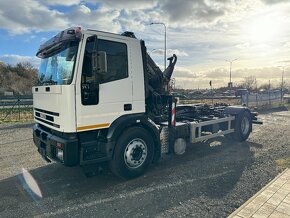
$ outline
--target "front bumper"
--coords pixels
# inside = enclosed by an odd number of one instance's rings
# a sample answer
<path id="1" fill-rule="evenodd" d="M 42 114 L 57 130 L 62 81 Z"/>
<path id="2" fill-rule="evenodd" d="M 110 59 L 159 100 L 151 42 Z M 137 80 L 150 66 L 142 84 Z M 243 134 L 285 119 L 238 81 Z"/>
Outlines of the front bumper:
<path id="1" fill-rule="evenodd" d="M 52 133 L 40 127 L 38 123 L 33 126 L 33 139 L 35 144 L 38 149 L 38 151 L 47 162 L 52 160 L 60 162 L 67 166 L 74 166 L 79 164 L 79 150 L 77 134 L 75 133 L 67 134 L 63 134 L 59 133 L 58 135 Z"/>

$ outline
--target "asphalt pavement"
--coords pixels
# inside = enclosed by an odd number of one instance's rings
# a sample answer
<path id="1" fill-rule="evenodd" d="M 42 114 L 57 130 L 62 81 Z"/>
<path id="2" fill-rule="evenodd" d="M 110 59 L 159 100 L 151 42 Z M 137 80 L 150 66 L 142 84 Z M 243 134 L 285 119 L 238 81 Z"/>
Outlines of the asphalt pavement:
<path id="1" fill-rule="evenodd" d="M 248 140 L 242 143 L 236 143 L 225 140 L 223 136 L 209 141 L 188 146 L 185 154 L 181 156 L 166 156 L 157 164 L 151 166 L 144 176 L 128 181 L 120 179 L 111 174 L 106 168 L 101 173 L 91 177 L 86 177 L 81 167 L 65 167 L 57 163 L 46 163 L 37 152 L 32 140 L 31 124 L 19 125 L 0 125 L 0 217 L 226 217 L 256 193 L 279 173 L 275 160 L 290 157 L 290 111 L 281 111 L 260 115 L 265 124 L 254 126 L 253 132 Z"/>

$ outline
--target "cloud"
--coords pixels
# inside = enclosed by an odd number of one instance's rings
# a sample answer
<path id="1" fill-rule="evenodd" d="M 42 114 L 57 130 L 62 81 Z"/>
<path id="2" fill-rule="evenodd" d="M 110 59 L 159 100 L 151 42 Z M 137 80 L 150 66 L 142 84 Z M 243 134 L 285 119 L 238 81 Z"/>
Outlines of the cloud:
<path id="1" fill-rule="evenodd" d="M 193 78 L 197 78 L 198 76 L 198 74 L 189 69 L 185 67 L 179 67 L 177 66 L 174 71 L 173 77 L 176 78 L 189 78 L 187 79 Z"/>
<path id="2" fill-rule="evenodd" d="M 168 56 L 172 56 L 174 54 L 178 56 L 176 57 L 187 57 L 188 55 L 189 54 L 185 51 L 177 49 L 169 49 L 168 48 L 167 53 Z"/>
<path id="3" fill-rule="evenodd" d="M 0 61 L 1 61 L 8 64 L 14 65 L 21 62 L 28 62 L 32 64 L 33 66 L 38 67 L 39 63 L 40 63 L 40 59 L 34 56 L 24 56 L 13 54 L 5 54 L 0 56 Z"/>
<path id="4" fill-rule="evenodd" d="M 74 25 L 78 25 L 107 31 L 113 29 L 113 32 L 123 30 L 127 30 L 140 31 L 144 30 L 149 23 L 154 21 L 165 22 L 168 28 L 180 28 L 184 27 L 194 29 L 216 22 L 223 17 L 228 9 L 223 1 L 203 0 L 190 1 L 184 0 L 180 1 L 160 0 L 142 0 L 138 1 L 116 0 L 101 0 L 97 1 L 91 0 L 70 0 L 66 1 L 48 0 L 24 0 L 22 1 L 12 0 L 8 2 L 0 1 L 0 26 L 13 34 L 19 34 L 31 31 L 41 32 L 61 30 Z M 64 9 L 60 10 L 58 6 L 62 6 Z M 95 5 L 95 7 L 90 6 Z"/>
<path id="5" fill-rule="evenodd" d="M 2 29 L 5 29 L 12 34 L 20 34 L 32 32 L 32 31 L 39 32 L 58 31 L 73 26 L 82 26 L 88 28 L 92 28 L 107 31 L 116 32 L 120 30 L 120 25 L 113 21 L 120 16 L 120 11 L 104 7 L 98 7 L 97 9 L 93 10 L 83 4 L 74 5 L 78 3 L 75 1 L 69 1 L 68 5 L 72 4 L 73 5 L 68 12 L 61 12 L 55 9 L 51 9 L 46 5 L 36 1 L 30 0 L 16 1 L 18 0 L 12 0 L 8 2 L 0 1 L 0 25 Z M 54 1 L 50 3 L 54 5 Z"/>
<path id="6" fill-rule="evenodd" d="M 223 68 L 214 68 L 210 70 L 199 71 L 195 71 L 190 68 L 185 67 L 180 69 L 179 70 L 178 66 L 174 72 L 173 77 L 176 78 L 176 84 L 184 88 L 190 89 L 194 89 L 198 87 L 201 88 L 208 88 L 208 82 L 211 80 L 215 87 L 226 87 L 229 80 L 229 69 Z M 276 66 L 276 67 L 247 68 L 243 68 L 237 69 L 232 71 L 232 81 L 234 86 L 238 85 L 242 83 L 246 77 L 252 76 L 256 77 L 258 85 L 259 86 L 263 84 L 268 84 L 270 80 L 273 87 L 278 86 L 281 81 L 282 71 L 281 67 Z M 284 78 L 286 82 L 290 74 L 290 67 L 284 67 Z"/>
<path id="7" fill-rule="evenodd" d="M 45 6 L 36 1 L 30 0 L 24 0 L 20 1 L 16 0 L 12 0 L 8 1 L 0 1 L 0 24 L 1 28 L 7 30 L 13 34 L 17 34 L 26 33 L 32 31 L 48 31 L 57 29 L 61 29 L 66 27 L 67 23 L 64 18 L 64 14 L 56 10 L 51 10 Z"/>
<path id="8" fill-rule="evenodd" d="M 121 9 L 132 10 L 136 10 L 152 8 L 156 5 L 158 1 L 156 0 L 140 0 L 136 1 L 120 0 L 98 0 L 100 1 L 92 0 L 85 0 L 85 2 L 95 3 L 97 2 L 103 4 L 103 5 L 113 9 L 118 9 L 123 10 Z"/>
<path id="9" fill-rule="evenodd" d="M 234 71 L 232 75 L 237 78 L 243 78 L 249 76 L 254 76 L 259 80 L 266 80 L 277 79 L 281 78 L 281 73 L 282 71 L 280 67 L 266 67 L 262 68 L 245 68 L 239 69 Z"/>
<path id="10" fill-rule="evenodd" d="M 166 49 L 167 53 L 167 57 L 169 57 L 173 55 L 174 54 L 178 56 L 176 57 L 187 57 L 188 55 L 188 53 L 182 50 L 176 49 Z M 163 56 L 164 54 L 164 49 L 152 49 L 154 50 L 148 51 L 150 55 L 153 54 L 160 55 L 158 56 Z"/>
<path id="11" fill-rule="evenodd" d="M 273 4 L 285 3 L 289 3 L 289 0 L 260 0 L 266 4 L 272 5 Z"/>
<path id="12" fill-rule="evenodd" d="M 229 77 L 229 70 L 224 68 L 216 68 L 218 69 L 214 69 L 209 71 L 204 72 L 205 77 L 207 77 L 211 79 L 218 78 L 224 78 Z"/>
<path id="13" fill-rule="evenodd" d="M 286 64 L 290 64 L 290 59 L 286 60 L 279 61 L 279 63 Z"/>
<path id="14" fill-rule="evenodd" d="M 160 4 L 161 9 L 164 11 L 164 15 L 168 17 L 171 22 L 183 24 L 190 23 L 206 22 L 212 22 L 223 15 L 224 15 L 225 11 L 224 10 L 223 3 L 218 2 L 201 0 L 189 1 L 185 0 L 177 1 L 166 0 L 166 1 L 159 2 Z"/>
<path id="15" fill-rule="evenodd" d="M 76 5 L 78 6 L 73 6 L 72 10 L 66 15 L 68 20 L 69 20 L 69 26 L 81 26 L 85 28 L 102 30 L 103 31 L 115 32 L 115 33 L 120 31 L 120 26 L 117 22 L 113 21 L 118 18 L 120 14 L 121 13 L 117 10 L 111 9 L 105 7 L 101 7 L 95 10 L 91 10 L 90 8 L 85 5 Z"/>
<path id="16" fill-rule="evenodd" d="M 73 0 L 63 1 L 51 0 L 53 1 L 43 0 L 38 1 L 30 0 L 24 0 L 20 2 L 12 0 L 8 3 L 0 3 L 0 26 L 13 34 L 19 34 L 31 31 L 53 31 L 63 29 L 69 26 L 78 25 L 96 29 L 117 31 L 130 29 L 134 31 L 144 29 L 147 24 L 153 21 L 164 21 L 173 25 L 178 26 L 189 25 L 193 23 L 197 24 L 200 22 L 211 22 L 222 16 L 224 12 L 222 5 L 219 1 L 206 1 L 202 0 L 194 1 L 187 1 L 183 0 L 183 2 L 148 0 L 133 1 L 121 0 L 101 0 L 97 1 L 89 0 Z M 67 7 L 68 10 L 64 12 L 58 11 L 56 7 L 52 10 L 50 6 L 62 6 Z M 85 4 L 97 5 L 96 9 L 93 10 Z M 16 5 L 11 9 L 11 4 Z M 24 13 L 16 13 L 21 10 Z"/>
<path id="17" fill-rule="evenodd" d="M 42 3 L 46 5 L 55 6 L 57 5 L 62 6 L 69 6 L 76 5 L 81 3 L 81 0 L 66 0 L 62 1 L 58 0 L 38 0 Z"/>

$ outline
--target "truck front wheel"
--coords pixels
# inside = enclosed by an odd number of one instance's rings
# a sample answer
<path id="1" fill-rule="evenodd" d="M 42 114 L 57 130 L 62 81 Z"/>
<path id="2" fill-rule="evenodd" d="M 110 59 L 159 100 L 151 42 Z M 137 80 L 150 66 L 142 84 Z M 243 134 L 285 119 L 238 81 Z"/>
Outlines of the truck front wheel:
<path id="1" fill-rule="evenodd" d="M 126 130 L 119 138 L 116 145 L 114 153 L 113 158 L 110 163 L 110 167 L 112 172 L 116 175 L 123 178 L 132 178 L 137 177 L 143 174 L 149 165 L 152 161 L 153 155 L 153 147 L 154 145 L 152 137 L 146 129 L 139 127 L 133 127 Z"/>

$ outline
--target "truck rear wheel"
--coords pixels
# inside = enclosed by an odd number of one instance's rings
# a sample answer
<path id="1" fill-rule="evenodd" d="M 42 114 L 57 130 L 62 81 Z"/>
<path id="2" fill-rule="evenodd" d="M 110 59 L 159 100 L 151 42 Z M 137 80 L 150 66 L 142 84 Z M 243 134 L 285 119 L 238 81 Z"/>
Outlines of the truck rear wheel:
<path id="1" fill-rule="evenodd" d="M 237 141 L 241 142 L 246 140 L 249 136 L 251 131 L 252 131 L 252 120 L 250 115 L 249 112 L 245 111 L 242 112 L 236 116 L 235 124 L 234 129 L 236 130 L 232 133 L 225 136 L 228 138 Z"/>
<path id="2" fill-rule="evenodd" d="M 139 127 L 133 127 L 128 129 L 121 135 L 117 141 L 116 147 L 115 149 L 113 158 L 110 163 L 110 167 L 112 172 L 116 175 L 123 178 L 132 178 L 137 177 L 143 174 L 149 165 L 152 161 L 153 157 L 153 147 L 154 145 L 152 137 L 146 129 Z"/>

